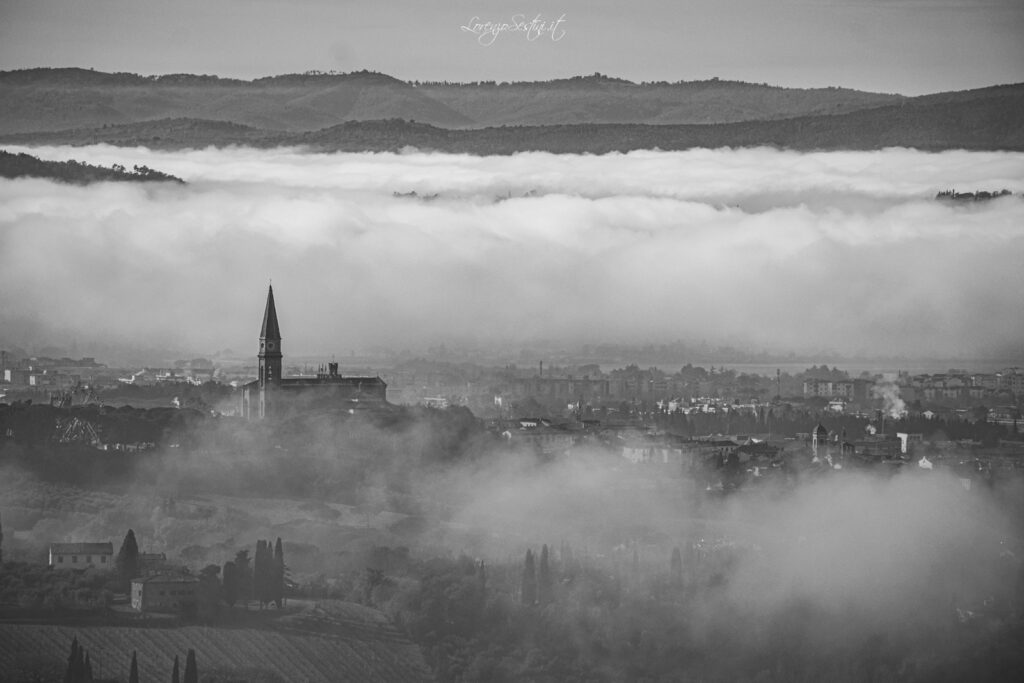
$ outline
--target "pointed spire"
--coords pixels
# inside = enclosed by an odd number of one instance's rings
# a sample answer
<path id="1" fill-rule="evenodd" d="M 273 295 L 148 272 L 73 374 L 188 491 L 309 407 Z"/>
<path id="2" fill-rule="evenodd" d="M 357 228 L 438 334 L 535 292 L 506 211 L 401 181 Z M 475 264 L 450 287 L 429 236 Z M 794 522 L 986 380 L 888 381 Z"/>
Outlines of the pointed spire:
<path id="1" fill-rule="evenodd" d="M 262 339 L 270 339 L 279 340 L 281 339 L 272 286 L 271 284 L 268 289 L 268 294 L 266 307 L 260 337 Z"/>

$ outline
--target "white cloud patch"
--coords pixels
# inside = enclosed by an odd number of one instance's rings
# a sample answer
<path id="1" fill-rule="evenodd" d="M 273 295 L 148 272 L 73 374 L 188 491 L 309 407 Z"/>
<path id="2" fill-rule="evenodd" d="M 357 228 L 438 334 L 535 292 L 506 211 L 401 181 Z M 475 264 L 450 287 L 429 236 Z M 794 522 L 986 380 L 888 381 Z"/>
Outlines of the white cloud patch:
<path id="1" fill-rule="evenodd" d="M 293 149 L 167 151 L 98 147 L 17 149 L 48 159 L 75 159 L 100 164 L 142 164 L 183 177 L 188 186 L 108 183 L 79 188 L 38 180 L 0 181 L 0 308 L 9 320 L 35 319 L 85 338 L 160 341 L 205 353 L 229 346 L 244 350 L 258 332 L 266 280 L 273 277 L 287 353 L 341 353 L 373 344 L 409 349 L 447 339 L 603 341 L 740 340 L 774 349 L 830 349 L 850 353 L 970 356 L 995 352 L 1024 353 L 1024 319 L 1019 315 L 1024 251 L 1024 201 L 1017 197 L 960 206 L 934 201 L 934 194 L 946 188 L 1024 191 L 1024 154 L 895 150 L 876 152 L 801 153 L 756 149 L 562 156 L 540 153 L 495 157 L 431 154 L 312 154 Z M 9 323 L 0 337 L 22 339 Z M 413 192 L 431 201 L 392 195 Z"/>

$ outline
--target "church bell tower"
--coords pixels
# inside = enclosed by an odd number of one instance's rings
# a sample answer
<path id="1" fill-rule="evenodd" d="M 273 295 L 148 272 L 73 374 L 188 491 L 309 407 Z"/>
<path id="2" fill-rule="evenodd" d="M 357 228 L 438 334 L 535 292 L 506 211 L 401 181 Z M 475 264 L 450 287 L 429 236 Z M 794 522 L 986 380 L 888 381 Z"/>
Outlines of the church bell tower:
<path id="1" fill-rule="evenodd" d="M 268 400 L 267 393 L 281 384 L 283 355 L 281 349 L 281 337 L 272 286 L 269 286 L 266 307 L 259 342 L 258 364 L 260 404 L 259 409 L 260 417 L 266 417 L 268 410 Z"/>

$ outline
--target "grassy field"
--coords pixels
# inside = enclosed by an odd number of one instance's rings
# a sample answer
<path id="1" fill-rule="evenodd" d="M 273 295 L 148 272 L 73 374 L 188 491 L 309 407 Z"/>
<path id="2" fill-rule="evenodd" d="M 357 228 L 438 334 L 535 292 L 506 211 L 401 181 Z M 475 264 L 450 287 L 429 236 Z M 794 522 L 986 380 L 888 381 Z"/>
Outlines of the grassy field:
<path id="1" fill-rule="evenodd" d="M 331 601 L 311 602 L 293 601 L 283 615 L 274 611 L 232 616 L 231 623 L 215 627 L 193 626 L 121 626 L 0 623 L 0 681 L 31 681 L 37 672 L 45 680 L 61 681 L 72 639 L 76 637 L 90 653 L 95 676 L 127 681 L 132 649 L 137 651 L 141 681 L 169 680 L 175 654 L 184 662 L 188 648 L 195 649 L 201 680 L 294 681 L 322 682 L 333 681 L 429 681 L 433 678 L 417 646 L 401 636 L 380 612 L 358 605 Z"/>

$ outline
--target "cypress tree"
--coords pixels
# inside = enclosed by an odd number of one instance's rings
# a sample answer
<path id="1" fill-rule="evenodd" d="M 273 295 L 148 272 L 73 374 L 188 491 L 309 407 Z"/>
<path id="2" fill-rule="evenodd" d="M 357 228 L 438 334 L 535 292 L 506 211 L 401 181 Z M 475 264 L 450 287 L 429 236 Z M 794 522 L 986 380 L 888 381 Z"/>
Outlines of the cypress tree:
<path id="1" fill-rule="evenodd" d="M 90 655 L 87 650 L 86 652 L 83 668 L 83 680 L 89 683 L 93 682 L 93 674 Z"/>
<path id="2" fill-rule="evenodd" d="M 75 667 L 76 673 L 76 681 L 86 681 L 86 669 L 84 656 L 85 654 L 85 648 L 79 645 Z"/>
<path id="3" fill-rule="evenodd" d="M 223 598 L 226 604 L 230 606 L 234 606 L 238 598 L 238 581 L 236 567 L 233 561 L 227 561 L 224 565 L 222 570 L 223 590 Z"/>
<path id="4" fill-rule="evenodd" d="M 79 679 L 77 666 L 79 651 L 79 644 L 76 636 L 74 637 L 71 646 L 70 652 L 67 661 L 67 665 L 64 677 L 64 683 L 77 683 Z"/>
<path id="5" fill-rule="evenodd" d="M 127 583 L 138 576 L 138 562 L 139 550 L 135 536 L 134 531 L 129 529 L 123 541 L 116 558 L 115 565 L 120 577 L 121 581 Z"/>
<path id="6" fill-rule="evenodd" d="M 553 580 L 549 562 L 549 551 L 548 546 L 544 544 L 541 552 L 538 571 L 537 587 L 538 601 L 541 605 L 549 604 L 553 598 Z"/>
<path id="7" fill-rule="evenodd" d="M 249 556 L 248 550 L 241 550 L 236 553 L 235 564 L 237 592 L 238 597 L 248 609 L 248 602 L 253 598 L 253 572 Z"/>
<path id="8" fill-rule="evenodd" d="M 139 683 L 139 677 L 137 660 L 136 651 L 133 649 L 131 662 L 130 667 L 129 679 L 129 683 Z"/>
<path id="9" fill-rule="evenodd" d="M 279 536 L 276 540 L 274 551 L 274 569 L 272 597 L 278 609 L 282 608 L 284 592 L 284 585 L 285 567 L 282 541 Z"/>
<path id="10" fill-rule="evenodd" d="M 682 557 L 680 549 L 677 545 L 673 549 L 670 563 L 671 575 L 674 582 L 678 585 L 682 583 Z"/>
<path id="11" fill-rule="evenodd" d="M 198 676 L 195 650 L 189 647 L 187 654 L 183 683 L 198 683 Z"/>
<path id="12" fill-rule="evenodd" d="M 529 548 L 525 559 L 521 585 L 521 602 L 526 605 L 531 605 L 535 604 L 537 597 L 537 583 L 534 556 Z"/>
<path id="13" fill-rule="evenodd" d="M 477 578 L 480 591 L 482 595 L 486 595 L 487 579 L 487 569 L 484 560 L 479 560 L 477 567 Z"/>
<path id="14" fill-rule="evenodd" d="M 258 539 L 254 558 L 253 581 L 253 586 L 255 595 L 262 609 L 268 601 L 268 575 L 267 546 L 266 541 Z"/>
<path id="15" fill-rule="evenodd" d="M 175 655 L 173 667 L 172 672 L 172 683 L 180 683 L 179 663 L 179 659 L 178 655 Z"/>

